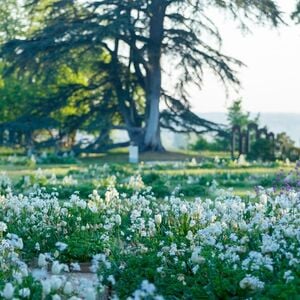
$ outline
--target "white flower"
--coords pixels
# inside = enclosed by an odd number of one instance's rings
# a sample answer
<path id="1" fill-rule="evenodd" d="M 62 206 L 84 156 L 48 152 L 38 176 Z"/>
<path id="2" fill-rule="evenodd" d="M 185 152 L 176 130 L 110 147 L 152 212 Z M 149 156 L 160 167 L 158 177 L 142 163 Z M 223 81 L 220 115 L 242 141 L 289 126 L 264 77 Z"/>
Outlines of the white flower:
<path id="1" fill-rule="evenodd" d="M 95 290 L 91 287 L 87 288 L 84 290 L 85 300 L 96 300 L 96 294 Z"/>
<path id="2" fill-rule="evenodd" d="M 50 280 L 44 280 L 40 283 L 42 283 L 43 294 L 46 295 L 50 294 L 51 290 L 51 284 Z"/>
<path id="3" fill-rule="evenodd" d="M 115 221 L 117 225 L 121 225 L 122 220 L 120 215 L 118 214 L 116 215 L 115 216 Z"/>
<path id="4" fill-rule="evenodd" d="M 54 245 L 58 248 L 58 250 L 62 252 L 63 251 L 66 249 L 67 249 L 68 245 L 64 243 L 60 242 L 58 242 Z"/>
<path id="5" fill-rule="evenodd" d="M 21 273 L 23 277 L 27 277 L 28 275 L 28 268 L 26 264 L 24 264 L 20 266 L 20 273 Z"/>
<path id="6" fill-rule="evenodd" d="M 143 280 L 141 285 L 141 289 L 143 290 L 150 295 L 154 294 L 154 293 L 156 289 L 156 286 L 155 288 L 154 284 L 151 283 L 147 280 Z"/>
<path id="7" fill-rule="evenodd" d="M 98 209 L 97 204 L 93 201 L 88 201 L 88 205 L 87 203 L 89 209 L 90 209 L 91 212 L 96 213 L 97 213 Z"/>
<path id="8" fill-rule="evenodd" d="M 77 185 L 78 183 L 78 181 L 74 179 L 73 179 L 72 175 L 68 176 L 65 176 L 63 179 L 62 184 L 65 185 Z"/>
<path id="9" fill-rule="evenodd" d="M 184 204 L 182 204 L 180 208 L 181 213 L 184 214 L 188 212 L 187 206 Z"/>
<path id="10" fill-rule="evenodd" d="M 68 283 L 67 281 L 64 287 L 63 292 L 68 295 L 72 293 L 73 289 L 72 283 L 68 281 Z"/>
<path id="11" fill-rule="evenodd" d="M 248 274 L 245 278 L 241 280 L 239 286 L 243 289 L 257 290 L 265 288 L 264 287 L 264 282 L 260 281 L 257 277 Z"/>
<path id="12" fill-rule="evenodd" d="M 14 294 L 14 288 L 12 284 L 10 283 L 6 283 L 2 293 L 2 295 L 4 298 L 5 299 L 12 299 Z"/>
<path id="13" fill-rule="evenodd" d="M 48 263 L 46 259 L 46 256 L 45 255 L 41 253 L 40 255 L 39 253 L 38 262 L 38 266 L 41 267 L 46 267 Z"/>
<path id="14" fill-rule="evenodd" d="M 113 275 L 109 275 L 107 280 L 113 285 L 115 285 L 116 282 L 114 276 Z"/>
<path id="15" fill-rule="evenodd" d="M 56 276 L 52 276 L 50 280 L 51 288 L 53 290 L 57 290 L 61 288 L 63 282 L 62 281 L 60 277 Z"/>
<path id="16" fill-rule="evenodd" d="M 192 166 L 197 166 L 197 162 L 196 158 L 192 158 L 190 164 Z"/>
<path id="17" fill-rule="evenodd" d="M 143 280 L 141 284 L 141 285 L 140 289 L 135 290 L 131 297 L 130 297 L 126 300 L 130 300 L 149 299 L 161 300 L 165 299 L 163 297 L 159 295 L 155 295 L 156 289 L 156 287 L 151 283 L 147 280 Z"/>
<path id="18" fill-rule="evenodd" d="M 135 175 L 137 176 L 131 176 L 129 182 L 128 186 L 134 190 L 140 191 L 138 190 L 144 189 L 145 185 L 140 174 Z"/>
<path id="19" fill-rule="evenodd" d="M 0 232 L 6 232 L 7 228 L 7 227 L 6 223 L 2 222 L 0 222 Z"/>
<path id="20" fill-rule="evenodd" d="M 30 289 L 28 288 L 24 288 L 19 291 L 19 296 L 25 298 L 29 298 L 30 294 Z"/>
<path id="21" fill-rule="evenodd" d="M 195 275 L 199 269 L 199 265 L 195 265 L 192 269 L 192 271 Z"/>
<path id="22" fill-rule="evenodd" d="M 51 272 L 55 275 L 61 274 L 59 273 L 62 271 L 63 267 L 64 266 L 57 261 L 54 261 L 51 268 Z"/>
<path id="23" fill-rule="evenodd" d="M 106 203 L 109 203 L 114 200 L 118 198 L 119 196 L 119 195 L 118 191 L 114 188 L 111 187 L 106 191 L 105 195 L 105 199 Z"/>
<path id="24" fill-rule="evenodd" d="M 268 200 L 268 196 L 264 193 L 260 195 L 260 202 L 265 205 L 267 204 Z"/>
<path id="25" fill-rule="evenodd" d="M 286 281 L 286 283 L 288 283 L 294 280 L 296 278 L 291 274 L 293 274 L 291 270 L 289 270 L 285 272 L 283 277 Z"/>
<path id="26" fill-rule="evenodd" d="M 22 282 L 23 278 L 21 277 L 23 277 L 21 272 L 15 271 L 13 273 L 13 277 L 20 285 Z"/>
<path id="27" fill-rule="evenodd" d="M 35 250 L 40 251 L 40 244 L 37 242 L 35 245 Z"/>
<path id="28" fill-rule="evenodd" d="M 74 271 L 80 271 L 81 269 L 80 265 L 77 263 L 71 263 L 70 267 L 71 265 L 71 270 Z"/>
<path id="29" fill-rule="evenodd" d="M 193 232 L 190 230 L 189 230 L 186 236 L 186 237 L 189 241 L 193 241 L 194 239 Z"/>
<path id="30" fill-rule="evenodd" d="M 199 254 L 201 250 L 199 247 L 196 247 L 192 253 L 191 258 L 191 262 L 195 264 L 202 264 L 205 260 L 205 258 L 200 255 Z"/>
<path id="31" fill-rule="evenodd" d="M 162 222 L 162 215 L 160 214 L 156 214 L 158 215 L 154 215 L 156 216 L 154 217 L 156 225 L 159 226 Z"/>

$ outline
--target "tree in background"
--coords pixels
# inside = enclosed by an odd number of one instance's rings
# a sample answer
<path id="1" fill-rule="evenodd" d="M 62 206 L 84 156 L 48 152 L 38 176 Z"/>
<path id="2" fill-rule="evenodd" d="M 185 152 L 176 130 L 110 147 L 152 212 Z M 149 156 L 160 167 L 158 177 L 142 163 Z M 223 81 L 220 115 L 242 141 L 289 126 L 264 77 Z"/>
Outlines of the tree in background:
<path id="1" fill-rule="evenodd" d="M 300 0 L 296 1 L 296 6 L 294 11 L 291 15 L 291 17 L 298 25 L 300 22 L 300 1 L 298 1 Z"/>
<path id="2" fill-rule="evenodd" d="M 286 132 L 280 132 L 282 133 L 278 133 L 276 137 L 277 153 L 277 157 L 281 159 L 291 159 L 292 150 L 295 149 L 295 141 L 294 141 L 290 138 Z M 296 158 L 299 159 L 299 157 Z"/>
<path id="3" fill-rule="evenodd" d="M 189 147 L 191 150 L 198 151 L 209 151 L 213 152 L 228 151 L 230 150 L 229 145 L 230 147 L 228 140 L 217 136 L 215 136 L 210 140 L 204 136 L 201 135 L 196 141 L 196 142 L 190 145 Z"/>
<path id="4" fill-rule="evenodd" d="M 2 48 L 2 54 L 14 70 L 37 73 L 41 70 L 49 74 L 63 61 L 71 64 L 80 58 L 82 54 L 88 51 L 93 59 L 105 50 L 110 58 L 106 62 L 96 60 L 94 65 L 98 67 L 98 75 L 106 74 L 105 85 L 111 93 L 112 99 L 116 99 L 120 118 L 118 128 L 127 130 L 130 140 L 139 145 L 142 150 L 163 151 L 160 135 L 160 126 L 179 132 L 194 131 L 198 132 L 215 131 L 224 132 L 220 126 L 200 118 L 191 112 L 187 90 L 193 83 L 201 89 L 203 74 L 208 68 L 225 84 L 239 84 L 234 67 L 241 66 L 241 62 L 221 53 L 220 48 L 222 40 L 217 28 L 206 12 L 213 7 L 229 13 L 245 27 L 247 22 L 253 20 L 259 23 L 269 22 L 276 27 L 281 21 L 280 12 L 275 1 L 269 0 L 254 1 L 238 0 L 216 1 L 157 0 L 147 1 L 143 0 L 131 1 L 109 0 L 84 2 L 72 0 L 47 1 L 43 0 L 26 0 L 31 13 L 40 16 L 30 19 L 39 20 L 40 25 L 30 32 L 25 39 L 13 39 Z M 173 88 L 169 89 L 162 85 L 164 59 L 177 71 L 172 73 Z M 89 82 L 89 90 L 98 89 L 99 85 L 91 78 Z M 159 107 L 163 100 L 167 108 L 161 113 Z M 98 96 L 103 98 L 108 92 Z M 113 123 L 108 129 L 115 128 Z"/>
<path id="5" fill-rule="evenodd" d="M 104 70 L 99 74 L 99 65 L 107 59 L 107 52 L 92 53 L 86 50 L 78 60 L 78 55 L 75 50 L 67 56 L 61 56 L 59 61 L 55 62 L 49 72 L 37 72 L 31 69 L 24 70 L 11 68 L 9 73 L 4 71 L 12 66 L 11 62 L 2 58 L 0 62 L 0 107 L 1 127 L 10 130 L 25 130 L 30 131 L 30 136 L 35 147 L 54 146 L 58 149 L 65 146 L 74 147 L 76 132 L 82 130 L 94 134 L 99 138 L 85 150 L 89 150 L 95 145 L 102 145 L 109 144 L 110 140 L 109 133 L 111 125 L 118 122 L 119 116 L 114 99 L 109 92 L 111 88 L 106 85 L 108 71 Z M 22 7 L 22 1 L 5 0 L 0 9 L 0 17 L 1 39 L 0 44 L 16 38 L 25 40 L 34 32 L 43 26 L 48 10 L 49 1 L 43 1 L 35 8 L 39 13 L 33 14 L 30 6 Z M 88 84 L 93 77 L 93 85 Z"/>
<path id="6" fill-rule="evenodd" d="M 272 161 L 275 159 L 274 146 L 273 142 L 267 139 L 259 138 L 252 144 L 251 149 L 247 156 L 247 159 L 252 160 Z"/>
<path id="7" fill-rule="evenodd" d="M 230 127 L 236 126 L 240 126 L 241 129 L 246 129 L 248 125 L 248 124 L 253 123 L 258 124 L 259 122 L 259 114 L 253 119 L 251 118 L 250 113 L 243 110 L 242 99 L 238 99 L 234 101 L 233 101 L 232 105 L 228 107 L 227 116 L 227 120 Z"/>
<path id="8" fill-rule="evenodd" d="M 118 122 L 119 117 L 113 96 L 108 93 L 108 87 L 102 85 L 105 77 L 104 73 L 96 80 L 97 74 L 93 72 L 93 67 L 89 62 L 89 57 L 82 57 L 81 60 L 71 66 L 62 63 L 47 79 L 47 74 L 41 74 L 33 77 L 29 72 L 18 76 L 14 73 L 9 74 L 1 81 L 0 92 L 0 114 L 2 122 L 6 129 L 13 130 L 24 129 L 25 127 L 33 133 L 33 140 L 35 135 L 39 135 L 40 130 L 50 138 L 42 143 L 35 143 L 36 147 L 49 146 L 54 146 L 60 148 L 60 146 L 74 147 L 76 134 L 79 129 L 99 136 L 94 144 L 106 144 L 110 141 L 109 136 L 109 129 L 112 123 Z M 98 88 L 93 87 L 92 92 L 90 87 L 87 83 L 92 76 L 94 83 Z M 81 64 L 80 71 L 76 68 Z"/>

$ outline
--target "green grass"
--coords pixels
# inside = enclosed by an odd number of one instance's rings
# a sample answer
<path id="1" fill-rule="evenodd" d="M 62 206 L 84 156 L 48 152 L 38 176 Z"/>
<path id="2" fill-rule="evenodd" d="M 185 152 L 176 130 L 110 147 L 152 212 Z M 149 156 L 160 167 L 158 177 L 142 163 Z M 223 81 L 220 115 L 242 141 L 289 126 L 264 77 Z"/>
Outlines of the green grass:
<path id="1" fill-rule="evenodd" d="M 204 168 L 197 167 L 199 168 L 187 169 L 177 169 L 165 168 L 161 170 L 157 169 L 147 170 L 143 171 L 146 173 L 156 173 L 162 175 L 194 175 L 221 174 L 227 173 L 230 174 L 241 174 L 245 173 L 254 174 L 276 174 L 278 171 L 283 170 L 287 172 L 293 168 L 291 167 L 280 168 L 268 167 L 258 167 L 236 168 L 224 168 L 220 169 Z M 19 177 L 33 174 L 36 170 L 40 168 L 44 170 L 48 174 L 65 175 L 71 170 L 82 170 L 90 164 L 101 164 L 104 162 L 102 160 L 89 158 L 88 160 L 83 160 L 78 164 L 63 165 L 65 164 L 43 165 L 39 165 L 33 168 L 28 167 L 24 166 L 14 166 L 12 165 L 0 166 L 0 172 L 5 172 L 11 177 Z M 128 169 L 131 169 L 135 167 L 135 165 L 130 165 L 123 163 L 120 164 L 125 167 L 128 165 Z M 108 160 L 107 163 L 111 163 L 118 164 L 118 160 Z"/>
<path id="2" fill-rule="evenodd" d="M 164 152 L 160 153 L 154 152 L 141 153 L 139 157 L 140 162 L 161 161 L 188 161 L 194 158 L 199 160 L 205 157 L 201 152 L 197 152 L 176 151 L 178 152 Z M 117 150 L 106 153 L 86 156 L 81 157 L 80 160 L 84 163 L 105 163 L 105 162 L 109 163 L 113 162 L 118 163 L 128 163 L 128 151 L 125 150 L 121 151 L 115 151 Z"/>
<path id="3" fill-rule="evenodd" d="M 146 163 L 141 165 L 140 171 L 143 178 L 148 178 L 146 184 L 152 186 L 157 193 L 162 193 L 162 197 L 167 194 L 178 185 L 182 187 L 183 193 L 189 198 L 194 195 L 205 196 L 206 183 L 210 184 L 215 177 L 221 188 L 228 188 L 233 187 L 236 194 L 244 197 L 249 191 L 253 191 L 255 186 L 263 184 L 266 188 L 272 186 L 272 179 L 281 169 L 288 173 L 294 166 L 282 167 L 259 165 L 244 167 L 234 165 L 214 167 L 213 163 L 205 163 L 213 160 L 206 153 L 206 157 L 189 152 L 179 152 L 153 153 L 142 154 L 140 158 Z M 139 168 L 138 164 L 128 164 L 128 153 L 124 151 L 113 151 L 106 154 L 93 155 L 86 157 L 81 157 L 76 164 L 40 164 L 33 167 L 8 164 L 6 165 L 0 165 L 0 172 L 6 172 L 9 177 L 16 183 L 24 176 L 33 175 L 39 167 L 48 175 L 54 174 L 59 177 L 63 177 L 73 172 L 83 172 L 90 165 L 102 165 L 107 162 L 113 169 L 112 175 L 120 173 L 122 178 L 127 178 L 137 172 Z M 188 164 L 175 166 L 174 162 L 188 162 L 195 158 L 199 161 L 204 162 L 203 167 Z M 196 178 L 198 183 L 190 185 L 186 182 L 189 176 Z M 91 181 L 80 180 L 80 184 L 83 185 L 91 186 Z M 158 162 L 166 162 L 164 164 L 153 166 L 146 162 Z M 247 179 L 257 175 L 257 180 L 254 179 L 250 180 Z M 84 191 L 87 192 L 85 186 Z"/>

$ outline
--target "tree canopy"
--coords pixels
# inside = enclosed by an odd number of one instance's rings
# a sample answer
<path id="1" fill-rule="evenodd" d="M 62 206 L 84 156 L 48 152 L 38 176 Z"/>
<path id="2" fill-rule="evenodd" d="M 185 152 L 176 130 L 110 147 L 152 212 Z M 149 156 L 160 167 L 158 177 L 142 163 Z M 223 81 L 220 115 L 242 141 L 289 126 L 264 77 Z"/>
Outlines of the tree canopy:
<path id="1" fill-rule="evenodd" d="M 242 129 L 246 129 L 248 124 L 253 123 L 258 124 L 259 122 L 259 113 L 255 118 L 251 118 L 250 114 L 249 112 L 245 112 L 242 105 L 242 99 L 238 99 L 234 101 L 233 101 L 232 105 L 228 107 L 227 118 L 228 122 L 231 127 L 238 126 Z"/>

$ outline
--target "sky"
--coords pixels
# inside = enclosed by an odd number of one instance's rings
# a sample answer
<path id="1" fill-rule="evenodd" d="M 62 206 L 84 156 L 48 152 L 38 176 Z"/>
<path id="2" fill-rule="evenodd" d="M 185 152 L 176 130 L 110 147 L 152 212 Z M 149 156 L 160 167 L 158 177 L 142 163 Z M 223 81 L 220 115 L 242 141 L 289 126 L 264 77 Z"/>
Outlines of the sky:
<path id="1" fill-rule="evenodd" d="M 296 26 L 291 21 L 289 26 L 282 26 L 278 29 L 270 29 L 270 27 L 254 26 L 251 27 L 252 33 L 244 34 L 237 28 L 237 24 L 220 13 L 215 12 L 213 18 L 220 31 L 223 38 L 223 45 L 222 49 L 223 53 L 235 57 L 248 66 L 239 70 L 239 77 L 242 83 L 242 87 L 236 92 L 231 90 L 227 98 L 223 85 L 219 83 L 217 79 L 210 74 L 206 73 L 203 87 L 201 91 L 191 88 L 190 92 L 193 110 L 200 112 L 225 112 L 227 107 L 235 99 L 242 98 L 245 110 L 252 112 L 265 112 L 300 113 L 300 24 Z M 279 0 L 282 10 L 290 14 L 295 4 L 295 0 Z M 285 20 L 289 20 L 288 15 Z"/>

